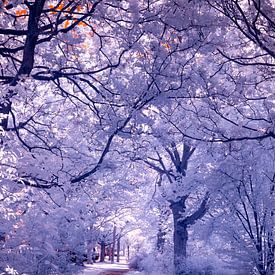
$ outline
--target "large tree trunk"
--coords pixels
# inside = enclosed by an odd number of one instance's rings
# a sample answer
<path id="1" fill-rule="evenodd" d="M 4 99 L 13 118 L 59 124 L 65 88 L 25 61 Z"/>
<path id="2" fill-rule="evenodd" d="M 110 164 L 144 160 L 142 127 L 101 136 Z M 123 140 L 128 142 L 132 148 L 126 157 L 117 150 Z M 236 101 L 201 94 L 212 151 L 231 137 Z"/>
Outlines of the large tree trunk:
<path id="1" fill-rule="evenodd" d="M 184 211 L 185 213 L 185 201 L 187 197 L 187 196 L 182 198 L 178 201 L 174 202 L 171 203 L 170 207 L 172 211 L 174 224 L 174 233 L 173 237 L 174 245 L 174 261 L 175 275 L 182 275 L 187 274 L 186 271 L 186 265 L 187 247 L 188 233 L 187 229 L 187 225 L 182 222 Z"/>
<path id="2" fill-rule="evenodd" d="M 189 216 L 185 215 L 186 206 L 185 205 L 186 200 L 188 197 L 187 195 L 182 197 L 176 201 L 170 201 L 170 207 L 172 211 L 174 223 L 174 263 L 175 275 L 184 275 L 188 274 L 186 263 L 187 252 L 188 230 L 188 226 L 193 225 L 196 221 L 200 219 L 205 215 L 207 208 L 207 204 L 210 194 L 206 193 L 204 198 L 201 202 L 199 208 Z"/>
<path id="3" fill-rule="evenodd" d="M 187 245 L 188 235 L 187 226 L 182 226 L 178 224 L 174 224 L 174 259 L 175 275 L 182 275 L 187 274 L 186 260 L 187 254 Z"/>

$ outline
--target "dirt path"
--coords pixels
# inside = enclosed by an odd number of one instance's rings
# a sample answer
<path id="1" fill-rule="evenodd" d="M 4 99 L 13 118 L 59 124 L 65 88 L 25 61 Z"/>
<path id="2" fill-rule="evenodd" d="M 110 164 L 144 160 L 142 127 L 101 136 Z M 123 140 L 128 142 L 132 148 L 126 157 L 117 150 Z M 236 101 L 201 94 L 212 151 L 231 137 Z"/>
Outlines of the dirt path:
<path id="1" fill-rule="evenodd" d="M 126 269 L 122 270 L 107 270 L 100 273 L 99 275 L 121 275 L 125 274 L 130 270 L 125 270 Z"/>

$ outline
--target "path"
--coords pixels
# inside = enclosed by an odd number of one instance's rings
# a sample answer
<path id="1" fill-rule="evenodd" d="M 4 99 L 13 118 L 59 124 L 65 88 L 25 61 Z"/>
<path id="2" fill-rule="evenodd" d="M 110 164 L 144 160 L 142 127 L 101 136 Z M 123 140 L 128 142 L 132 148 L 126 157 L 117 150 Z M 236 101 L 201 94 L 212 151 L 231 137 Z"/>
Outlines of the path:
<path id="1" fill-rule="evenodd" d="M 129 268 L 127 264 L 123 263 L 117 263 L 113 264 L 109 263 L 97 263 L 93 264 L 86 264 L 85 267 L 84 271 L 78 275 L 123 275 L 129 272 Z"/>

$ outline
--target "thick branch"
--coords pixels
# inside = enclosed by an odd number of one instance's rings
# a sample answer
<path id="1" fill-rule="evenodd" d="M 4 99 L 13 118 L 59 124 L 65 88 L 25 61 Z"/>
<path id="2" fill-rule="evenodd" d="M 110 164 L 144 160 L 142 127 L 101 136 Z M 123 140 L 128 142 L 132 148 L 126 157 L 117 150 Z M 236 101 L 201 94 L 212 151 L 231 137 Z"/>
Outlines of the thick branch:
<path id="1" fill-rule="evenodd" d="M 27 30 L 23 30 L 7 29 L 0 29 L 0 34 L 9 35 L 19 35 L 17 36 L 27 35 Z"/>
<path id="2" fill-rule="evenodd" d="M 209 199 L 209 193 L 208 191 L 205 195 L 205 196 L 201 203 L 199 208 L 190 216 L 187 217 L 181 222 L 188 225 L 192 225 L 193 224 L 198 220 L 202 218 L 206 213 L 208 208 L 207 204 Z"/>
<path id="3" fill-rule="evenodd" d="M 107 141 L 104 149 L 97 163 L 94 167 L 94 168 L 87 172 L 79 176 L 72 179 L 71 178 L 71 183 L 76 183 L 81 181 L 85 179 L 96 172 L 100 167 L 100 166 L 103 162 L 105 157 L 109 151 L 110 149 L 111 144 L 114 138 L 128 123 L 131 119 L 131 116 L 129 115 L 121 126 L 116 129 L 109 137 Z"/>
<path id="4" fill-rule="evenodd" d="M 38 38 L 39 30 L 39 19 L 43 10 L 43 7 L 45 3 L 45 0 L 36 0 L 29 8 L 30 12 L 28 24 L 28 31 L 26 40 L 23 53 L 23 58 L 22 63 L 20 69 L 19 67 L 18 75 L 26 74 L 29 75 L 33 68 L 34 62 L 34 57 L 35 53 L 34 53 Z"/>
<path id="5" fill-rule="evenodd" d="M 184 144 L 183 155 L 182 153 L 182 158 L 180 166 L 180 171 L 184 171 L 187 170 L 188 161 L 194 152 L 195 150 L 195 148 L 192 148 L 186 144 Z"/>

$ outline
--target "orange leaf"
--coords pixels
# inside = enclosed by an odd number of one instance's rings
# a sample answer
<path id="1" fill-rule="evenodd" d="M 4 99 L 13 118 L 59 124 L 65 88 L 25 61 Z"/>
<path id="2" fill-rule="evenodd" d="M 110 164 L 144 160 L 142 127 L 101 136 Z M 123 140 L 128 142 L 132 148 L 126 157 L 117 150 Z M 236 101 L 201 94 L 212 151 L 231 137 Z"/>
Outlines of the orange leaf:
<path id="1" fill-rule="evenodd" d="M 49 5 L 49 8 L 53 10 L 54 10 L 55 5 L 54 7 L 54 5 Z M 56 12 L 55 11 L 51 11 L 50 14 L 56 14 Z"/>
<path id="2" fill-rule="evenodd" d="M 56 9 L 56 10 L 61 11 L 64 7 L 64 3 L 62 2 L 61 2 Z"/>
<path id="3" fill-rule="evenodd" d="M 88 25 L 84 22 L 80 22 L 79 21 L 78 26 L 82 27 L 86 27 Z"/>
<path id="4" fill-rule="evenodd" d="M 66 20 L 64 23 L 64 28 L 65 28 L 69 27 L 70 23 L 69 20 Z"/>
<path id="5" fill-rule="evenodd" d="M 20 16 L 25 15 L 27 14 L 27 10 L 25 9 L 21 10 L 18 10 L 14 13 L 16 13 L 16 16 Z"/>

